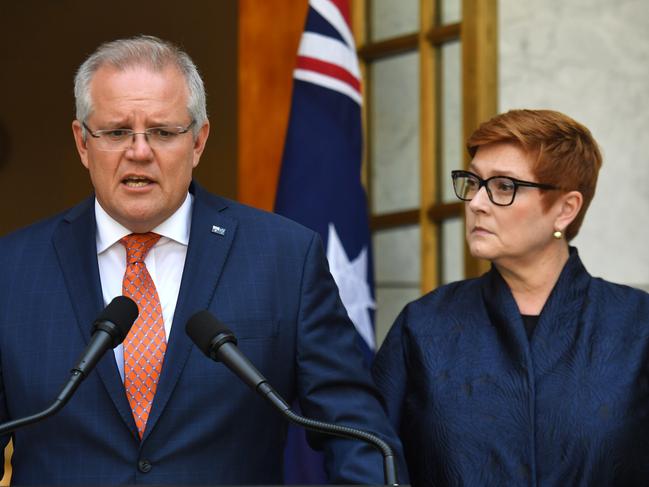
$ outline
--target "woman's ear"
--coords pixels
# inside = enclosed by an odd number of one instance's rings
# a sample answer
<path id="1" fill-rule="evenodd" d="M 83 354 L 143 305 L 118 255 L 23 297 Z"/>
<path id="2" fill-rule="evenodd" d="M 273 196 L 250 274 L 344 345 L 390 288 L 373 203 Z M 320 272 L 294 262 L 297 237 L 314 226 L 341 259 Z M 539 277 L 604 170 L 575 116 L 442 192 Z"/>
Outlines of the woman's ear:
<path id="1" fill-rule="evenodd" d="M 578 215 L 583 205 L 583 195 L 578 191 L 570 191 L 559 198 L 554 205 L 556 209 L 555 229 L 563 232 Z"/>

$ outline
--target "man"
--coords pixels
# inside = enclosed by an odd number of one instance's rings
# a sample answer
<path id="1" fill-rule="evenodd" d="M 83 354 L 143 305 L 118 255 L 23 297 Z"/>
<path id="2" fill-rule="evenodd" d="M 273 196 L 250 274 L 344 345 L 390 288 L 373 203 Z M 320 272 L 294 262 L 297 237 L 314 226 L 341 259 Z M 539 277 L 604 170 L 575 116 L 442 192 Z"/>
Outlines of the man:
<path id="1" fill-rule="evenodd" d="M 75 81 L 77 115 L 72 127 L 81 162 L 89 171 L 96 195 L 63 214 L 0 239 L 0 356 L 2 384 L 0 419 L 4 421 L 39 412 L 52 402 L 89 339 L 92 321 L 115 295 L 127 294 L 137 301 L 141 313 L 122 345 L 104 357 L 63 410 L 50 419 L 14 432 L 13 481 L 18 484 L 282 484 L 282 453 L 286 424 L 280 416 L 221 365 L 206 358 L 185 335 L 185 323 L 197 310 L 208 309 L 234 331 L 242 350 L 288 401 L 297 398 L 307 416 L 370 430 L 391 443 L 401 459 L 400 445 L 385 417 L 369 375 L 354 347 L 355 335 L 324 262 L 321 245 L 314 233 L 288 220 L 231 202 L 207 193 L 191 179 L 210 133 L 202 81 L 189 57 L 169 43 L 145 36 L 104 44 L 80 66 Z M 358 442 L 318 437 L 313 442 L 325 450 L 330 481 L 346 483 L 383 483 L 381 457 L 376 451 Z"/>

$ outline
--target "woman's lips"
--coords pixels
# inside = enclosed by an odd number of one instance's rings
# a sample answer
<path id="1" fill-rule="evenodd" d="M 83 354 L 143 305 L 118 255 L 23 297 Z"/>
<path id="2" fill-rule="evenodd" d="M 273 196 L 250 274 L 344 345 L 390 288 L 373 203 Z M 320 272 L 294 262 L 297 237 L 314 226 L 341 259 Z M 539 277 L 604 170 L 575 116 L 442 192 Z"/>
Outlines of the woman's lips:
<path id="1" fill-rule="evenodd" d="M 471 233 L 474 234 L 491 234 L 494 233 L 484 228 L 479 226 L 475 226 L 472 230 Z"/>

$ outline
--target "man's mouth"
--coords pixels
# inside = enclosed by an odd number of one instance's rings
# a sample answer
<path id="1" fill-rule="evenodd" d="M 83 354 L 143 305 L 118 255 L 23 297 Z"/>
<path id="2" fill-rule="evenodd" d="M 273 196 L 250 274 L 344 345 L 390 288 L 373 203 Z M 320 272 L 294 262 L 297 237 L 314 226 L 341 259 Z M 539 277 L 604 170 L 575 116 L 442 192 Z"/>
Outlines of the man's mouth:
<path id="1" fill-rule="evenodd" d="M 132 176 L 126 178 L 121 182 L 127 186 L 133 188 L 144 187 L 152 182 L 149 178 Z"/>

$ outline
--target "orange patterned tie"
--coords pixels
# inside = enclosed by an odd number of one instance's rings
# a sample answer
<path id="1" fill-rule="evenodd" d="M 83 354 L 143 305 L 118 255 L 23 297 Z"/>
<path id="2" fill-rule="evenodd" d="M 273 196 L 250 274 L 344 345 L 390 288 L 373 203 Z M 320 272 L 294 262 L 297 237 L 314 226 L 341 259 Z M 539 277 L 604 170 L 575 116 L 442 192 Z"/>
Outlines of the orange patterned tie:
<path id="1" fill-rule="evenodd" d="M 144 259 L 151 248 L 160 239 L 160 235 L 153 233 L 130 234 L 119 241 L 126 248 L 127 264 L 123 282 L 123 294 L 136 302 L 140 313 L 124 341 L 124 383 L 127 397 L 131 407 L 140 438 L 143 434 L 156 390 L 166 349 L 166 341 L 160 300 L 154 283 L 144 263 Z"/>

